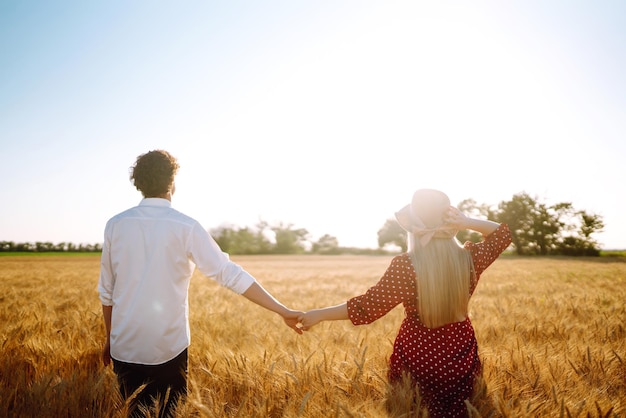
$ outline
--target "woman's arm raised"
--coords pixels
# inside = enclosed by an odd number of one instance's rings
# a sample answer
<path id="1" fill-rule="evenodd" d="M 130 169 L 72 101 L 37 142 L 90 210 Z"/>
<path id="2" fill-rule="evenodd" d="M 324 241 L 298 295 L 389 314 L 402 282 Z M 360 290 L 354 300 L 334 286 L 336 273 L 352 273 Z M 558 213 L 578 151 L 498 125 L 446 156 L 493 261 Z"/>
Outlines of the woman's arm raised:
<path id="1" fill-rule="evenodd" d="M 493 221 L 477 219 L 468 217 L 457 208 L 450 206 L 444 218 L 444 220 L 448 225 L 460 230 L 467 229 L 481 233 L 483 236 L 487 236 L 496 230 L 500 224 Z"/>

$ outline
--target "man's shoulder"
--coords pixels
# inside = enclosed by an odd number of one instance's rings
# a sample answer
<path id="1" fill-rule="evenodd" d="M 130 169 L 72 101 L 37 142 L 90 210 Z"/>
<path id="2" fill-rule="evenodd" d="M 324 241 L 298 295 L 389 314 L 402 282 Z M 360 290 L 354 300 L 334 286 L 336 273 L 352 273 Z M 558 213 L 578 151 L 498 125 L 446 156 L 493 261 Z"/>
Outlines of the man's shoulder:
<path id="1" fill-rule="evenodd" d="M 129 208 L 115 215 L 108 220 L 107 224 L 111 225 L 122 221 L 126 221 L 131 219 L 135 219 L 139 221 L 147 221 L 151 219 L 159 221 L 169 221 L 185 225 L 192 227 L 201 226 L 199 222 L 194 218 L 176 209 L 169 207 L 154 208 L 154 207 L 147 209 L 147 207 L 139 205 L 134 207 Z"/>
<path id="2" fill-rule="evenodd" d="M 121 218 L 132 216 L 135 216 L 137 212 L 138 206 L 134 206 L 134 207 L 129 208 L 112 216 L 109 220 L 109 222 L 117 220 Z"/>
<path id="3" fill-rule="evenodd" d="M 199 221 L 198 221 L 193 217 L 173 208 L 169 208 L 168 215 L 171 218 L 176 220 L 182 222 L 192 225 L 199 225 Z"/>

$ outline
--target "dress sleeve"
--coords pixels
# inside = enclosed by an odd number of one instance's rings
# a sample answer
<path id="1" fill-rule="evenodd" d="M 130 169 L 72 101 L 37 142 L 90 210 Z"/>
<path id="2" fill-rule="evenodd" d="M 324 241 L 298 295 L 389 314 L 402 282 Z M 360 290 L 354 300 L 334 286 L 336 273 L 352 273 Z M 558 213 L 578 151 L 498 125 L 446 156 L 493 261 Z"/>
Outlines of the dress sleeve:
<path id="1" fill-rule="evenodd" d="M 466 242 L 464 246 L 470 251 L 474 266 L 474 273 L 472 279 L 472 292 L 475 287 L 482 272 L 494 262 L 498 257 L 511 243 L 511 233 L 508 225 L 503 223 L 493 232 L 486 237 L 483 241 L 476 243 Z"/>
<path id="2" fill-rule="evenodd" d="M 368 289 L 365 294 L 353 298 L 347 301 L 348 314 L 351 321 L 354 325 L 361 325 L 373 322 L 386 314 L 399 304 L 408 301 L 414 301 L 416 297 L 415 278 L 415 274 L 409 257 L 395 256 L 384 274 L 377 284 Z"/>

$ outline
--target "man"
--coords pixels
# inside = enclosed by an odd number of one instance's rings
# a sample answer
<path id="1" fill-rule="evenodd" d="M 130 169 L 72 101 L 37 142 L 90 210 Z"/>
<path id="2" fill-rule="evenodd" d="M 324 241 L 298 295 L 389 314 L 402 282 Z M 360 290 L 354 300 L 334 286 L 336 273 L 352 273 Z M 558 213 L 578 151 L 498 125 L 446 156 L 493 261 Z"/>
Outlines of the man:
<path id="1" fill-rule="evenodd" d="M 173 413 L 177 399 L 187 393 L 187 360 L 190 337 L 188 314 L 188 286 L 195 266 L 205 275 L 262 307 L 281 315 L 286 324 L 301 335 L 297 319 L 301 312 L 288 309 L 275 299 L 249 274 L 222 252 L 214 240 L 197 221 L 171 207 L 171 200 L 175 190 L 174 179 L 179 167 L 177 160 L 166 151 L 156 150 L 139 156 L 132 168 L 131 179 L 144 198 L 138 206 L 129 209 L 111 218 L 106 225 L 101 263 L 101 272 L 98 286 L 106 330 L 106 339 L 102 354 L 105 367 L 112 361 L 122 395 L 125 400 L 144 384 L 148 385 L 131 401 L 131 408 L 140 413 L 138 405 L 152 405 L 155 397 L 166 403 L 162 415 Z"/>

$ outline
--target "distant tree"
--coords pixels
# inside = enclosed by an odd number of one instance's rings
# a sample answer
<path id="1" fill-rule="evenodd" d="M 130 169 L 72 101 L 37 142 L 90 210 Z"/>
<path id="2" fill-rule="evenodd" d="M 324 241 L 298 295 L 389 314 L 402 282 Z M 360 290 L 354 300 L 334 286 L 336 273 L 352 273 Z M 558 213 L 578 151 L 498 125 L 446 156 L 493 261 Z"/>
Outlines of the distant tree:
<path id="1" fill-rule="evenodd" d="M 548 206 L 546 204 L 537 202 L 535 212 L 535 218 L 532 226 L 532 230 L 536 246 L 536 253 L 543 255 L 547 255 L 555 252 L 559 241 L 566 225 L 562 219 L 572 212 L 572 207 L 571 203 L 559 203 L 554 205 Z"/>
<path id="2" fill-rule="evenodd" d="M 208 231 L 220 248 L 223 251 L 227 253 L 233 253 L 233 244 L 235 240 L 234 236 L 237 231 L 232 226 L 228 225 L 221 225 Z"/>
<path id="3" fill-rule="evenodd" d="M 312 252 L 318 254 L 323 254 L 330 255 L 339 254 L 340 250 L 338 241 L 336 237 L 326 234 L 325 234 L 316 242 L 312 246 Z"/>
<path id="4" fill-rule="evenodd" d="M 562 217 L 571 211 L 571 203 L 561 203 L 550 206 L 540 202 L 526 193 L 521 193 L 513 196 L 512 200 L 500 202 L 499 211 L 496 216 L 497 220 L 508 224 L 512 232 L 512 240 L 518 255 L 528 255 L 533 254 L 546 255 L 554 251 L 564 226 Z"/>
<path id="5" fill-rule="evenodd" d="M 378 232 L 378 244 L 379 248 L 383 248 L 386 244 L 392 244 L 397 246 L 401 248 L 401 252 L 407 252 L 407 233 L 399 224 L 395 219 L 388 219 Z"/>
<path id="6" fill-rule="evenodd" d="M 534 236 L 533 227 L 535 223 L 535 210 L 537 203 L 535 199 L 531 197 L 526 193 L 521 193 L 513 196 L 510 201 L 504 201 L 499 204 L 499 211 L 497 214 L 496 220 L 503 223 L 507 223 L 512 233 L 512 241 L 518 255 L 530 254 L 534 252 Z"/>
<path id="7" fill-rule="evenodd" d="M 36 250 L 36 245 L 30 242 L 25 242 L 23 243 L 17 243 L 15 247 L 15 251 L 20 252 L 22 251 L 27 252 L 32 252 Z"/>
<path id="8" fill-rule="evenodd" d="M 524 193 L 513 195 L 511 201 L 503 201 L 498 205 L 499 210 L 495 215 L 494 219 L 508 224 L 512 232 L 512 241 L 517 253 L 521 255 L 545 255 L 556 254 L 579 255 L 590 255 L 599 254 L 596 242 L 591 238 L 591 234 L 600 231 L 604 226 L 601 217 L 581 211 L 575 211 L 571 203 L 566 202 L 549 205 Z"/>
<path id="9" fill-rule="evenodd" d="M 303 253 L 305 250 L 304 244 L 308 238 L 309 232 L 305 229 L 293 229 L 293 224 L 286 224 L 280 223 L 277 225 L 270 228 L 275 234 L 276 245 L 275 243 L 274 253 L 279 254 L 296 254 Z"/>
<path id="10" fill-rule="evenodd" d="M 572 228 L 573 235 L 564 237 L 560 243 L 556 252 L 559 254 L 571 256 L 598 256 L 600 253 L 597 242 L 593 239 L 591 235 L 604 229 L 604 223 L 600 215 L 590 214 L 585 211 L 578 211 L 575 214 L 578 225 Z"/>
<path id="11" fill-rule="evenodd" d="M 15 251 L 15 243 L 11 241 L 1 241 L 0 244 L 0 251 L 6 252 Z"/>
<path id="12" fill-rule="evenodd" d="M 248 227 L 240 228 L 228 225 L 224 225 L 211 230 L 210 233 L 222 250 L 230 254 L 266 254 L 270 253 L 273 246 L 272 244 L 263 233 L 264 231 L 258 228 L 254 229 Z"/>
<path id="13" fill-rule="evenodd" d="M 232 254 L 261 254 L 266 246 L 263 242 L 266 239 L 257 231 L 249 227 L 245 227 L 237 230 L 235 234 L 231 250 Z"/>
<path id="14" fill-rule="evenodd" d="M 601 216 L 596 214 L 591 214 L 585 211 L 580 211 L 576 213 L 580 216 L 581 221 L 580 230 L 581 236 L 589 242 L 595 245 L 596 243 L 591 236 L 592 234 L 603 231 L 605 225 Z"/>
<path id="15" fill-rule="evenodd" d="M 36 242 L 35 245 L 35 251 L 40 252 L 49 252 L 53 250 L 55 245 L 51 242 Z"/>
<path id="16" fill-rule="evenodd" d="M 256 237 L 256 247 L 259 254 L 269 254 L 273 252 L 275 247 L 275 240 L 273 243 L 270 238 L 275 236 L 271 229 L 269 225 L 266 221 L 261 220 L 255 225 Z"/>
<path id="17" fill-rule="evenodd" d="M 556 253 L 560 255 L 571 256 L 599 256 L 599 250 L 589 246 L 587 242 L 579 237 L 573 236 L 568 236 L 563 239 L 558 248 Z"/>

